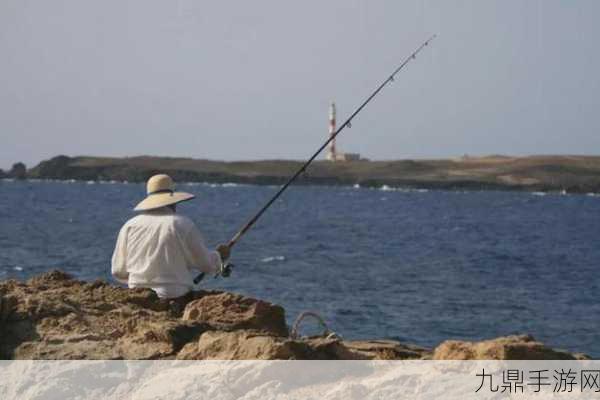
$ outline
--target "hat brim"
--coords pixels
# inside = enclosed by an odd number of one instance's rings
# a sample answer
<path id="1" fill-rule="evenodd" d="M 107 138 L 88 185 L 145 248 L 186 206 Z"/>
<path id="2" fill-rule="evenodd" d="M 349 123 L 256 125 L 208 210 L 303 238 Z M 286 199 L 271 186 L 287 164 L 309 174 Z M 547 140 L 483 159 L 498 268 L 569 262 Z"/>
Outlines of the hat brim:
<path id="1" fill-rule="evenodd" d="M 134 209 L 134 211 L 146 211 L 155 209 L 175 204 L 195 198 L 195 195 L 189 193 L 183 192 L 175 192 L 171 193 L 159 193 L 148 195 L 145 199 L 138 203 Z"/>

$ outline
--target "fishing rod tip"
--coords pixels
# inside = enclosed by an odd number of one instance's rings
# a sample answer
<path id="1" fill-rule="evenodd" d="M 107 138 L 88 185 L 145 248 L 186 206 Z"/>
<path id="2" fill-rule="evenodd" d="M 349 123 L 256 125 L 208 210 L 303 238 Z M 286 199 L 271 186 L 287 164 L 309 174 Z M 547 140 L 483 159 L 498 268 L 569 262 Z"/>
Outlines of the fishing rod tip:
<path id="1" fill-rule="evenodd" d="M 437 34 L 433 34 L 424 44 L 424 46 L 428 46 L 430 42 L 436 38 L 437 36 Z"/>

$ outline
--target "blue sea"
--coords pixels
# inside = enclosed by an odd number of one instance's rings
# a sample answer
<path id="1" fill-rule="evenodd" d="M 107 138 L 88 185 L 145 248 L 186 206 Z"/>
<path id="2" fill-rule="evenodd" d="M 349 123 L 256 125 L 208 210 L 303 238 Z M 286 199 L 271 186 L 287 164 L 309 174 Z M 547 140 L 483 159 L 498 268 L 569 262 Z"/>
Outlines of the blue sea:
<path id="1" fill-rule="evenodd" d="M 284 305 L 290 325 L 302 310 L 318 311 L 333 330 L 346 339 L 389 338 L 431 347 L 446 339 L 480 339 L 527 332 L 549 345 L 600 357 L 600 196 L 485 191 L 481 192 L 407 190 L 379 188 L 295 186 L 290 188 L 235 247 L 232 260 L 236 267 L 230 279 L 205 279 L 199 287 L 230 290 Z M 24 279 L 58 267 L 84 280 L 110 279 L 110 260 L 119 227 L 133 215 L 131 208 L 146 194 L 143 184 L 83 182 L 0 182 L 0 279 Z M 181 205 L 178 211 L 192 217 L 211 246 L 227 241 L 276 191 L 276 187 L 244 185 L 180 184 L 178 188 L 198 195 L 195 200 Z M 317 328 L 306 326 L 307 333 Z"/>

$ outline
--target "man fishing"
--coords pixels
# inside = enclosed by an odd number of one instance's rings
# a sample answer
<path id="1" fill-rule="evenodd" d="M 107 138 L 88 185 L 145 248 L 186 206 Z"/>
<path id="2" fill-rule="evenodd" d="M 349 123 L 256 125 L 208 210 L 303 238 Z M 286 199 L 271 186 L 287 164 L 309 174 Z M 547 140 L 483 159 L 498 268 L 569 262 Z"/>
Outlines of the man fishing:
<path id="1" fill-rule="evenodd" d="M 147 183 L 147 197 L 134 208 L 141 213 L 126 222 L 119 233 L 112 259 L 112 274 L 118 282 L 126 283 L 131 288 L 141 287 L 153 289 L 160 298 L 176 298 L 186 294 L 193 289 L 193 278 L 196 272 L 229 276 L 229 268 L 225 263 L 230 254 L 230 247 L 226 245 L 219 245 L 214 252 L 206 248 L 199 230 L 189 218 L 176 213 L 176 204 L 193 199 L 194 195 L 183 192 L 176 192 L 174 182 L 168 175 L 160 174 L 151 177 Z"/>
<path id="2" fill-rule="evenodd" d="M 174 183 L 168 175 L 156 175 L 149 179 L 147 186 L 148 197 L 137 205 L 135 210 L 145 212 L 126 223 L 119 234 L 112 262 L 112 272 L 117 280 L 128 283 L 130 287 L 149 287 L 155 290 L 160 297 L 171 298 L 184 295 L 192 289 L 192 282 L 197 283 L 202 279 L 205 273 L 217 273 L 223 276 L 228 276 L 231 268 L 226 262 L 234 245 L 257 221 L 264 213 L 307 168 L 326 147 L 344 129 L 351 126 L 352 119 L 388 84 L 394 81 L 394 76 L 434 39 L 435 35 L 422 44 L 391 73 L 329 138 L 280 188 L 260 210 L 239 230 L 227 244 L 219 245 L 215 252 L 209 252 L 204 245 L 197 229 L 189 219 L 175 214 L 175 204 L 194 198 L 190 193 L 174 192 Z M 190 273 L 193 268 L 201 272 L 193 281 Z"/>

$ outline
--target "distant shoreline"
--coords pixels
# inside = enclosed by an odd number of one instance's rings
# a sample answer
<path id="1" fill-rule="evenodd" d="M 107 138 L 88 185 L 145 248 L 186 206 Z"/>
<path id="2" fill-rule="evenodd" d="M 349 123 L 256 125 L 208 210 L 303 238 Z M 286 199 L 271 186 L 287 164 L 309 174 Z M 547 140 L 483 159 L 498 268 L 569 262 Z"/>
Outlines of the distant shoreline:
<path id="1" fill-rule="evenodd" d="M 488 157 L 465 157 L 458 159 L 338 162 L 316 161 L 296 183 L 302 185 L 350 186 L 357 185 L 368 188 L 389 188 L 441 190 L 488 190 L 575 193 L 600 193 L 600 156 L 537 156 L 519 157 L 492 156 Z M 280 185 L 302 166 L 302 161 L 276 160 L 229 162 L 182 158 L 151 157 L 147 156 L 126 158 L 80 157 L 58 156 L 42 162 L 18 176 L 11 176 L 10 172 L 0 178 L 73 180 L 84 181 L 144 182 L 149 176 L 159 172 L 169 173 L 177 182 L 219 184 L 227 183 L 263 185 Z"/>
<path id="2" fill-rule="evenodd" d="M 501 192 L 511 192 L 526 193 L 532 195 L 542 196 L 549 195 L 574 195 L 596 197 L 600 197 L 600 192 L 579 192 L 555 191 L 551 190 L 545 191 L 538 191 L 506 188 L 496 189 L 483 189 L 461 188 L 457 187 L 448 189 L 448 188 L 403 187 L 403 186 L 394 187 L 385 185 L 379 187 L 375 186 L 347 185 L 337 185 L 311 184 L 305 182 L 298 186 L 312 187 L 335 188 L 342 188 L 360 190 L 368 190 L 386 192 L 425 193 L 433 191 L 462 192 L 462 193 L 492 191 Z M 143 185 L 145 182 L 111 181 L 96 181 L 92 180 L 88 181 L 72 179 L 63 180 L 59 179 L 44 179 L 34 178 L 26 179 L 0 178 L 0 183 L 5 182 L 53 183 L 89 185 Z M 218 187 L 223 188 L 253 186 L 261 186 L 275 188 L 279 188 L 279 185 L 225 182 L 221 183 L 209 182 L 179 182 L 178 185 L 181 190 L 185 190 L 184 186 L 204 186 L 213 188 Z"/>
<path id="3" fill-rule="evenodd" d="M 439 190 L 440 191 L 460 191 L 464 192 L 487 191 L 510 192 L 518 192 L 543 195 L 550 194 L 562 195 L 565 194 L 573 194 L 593 196 L 600 196 L 600 192 L 572 192 L 550 190 L 544 191 L 524 190 L 520 188 L 500 187 L 502 188 L 462 188 L 458 186 L 449 188 L 439 187 L 418 187 L 396 186 L 389 186 L 385 184 L 381 186 L 365 186 L 357 184 L 352 185 L 346 184 L 313 184 L 304 180 L 298 186 L 310 187 L 341 188 L 371 190 L 376 190 L 386 192 L 426 192 Z M 55 183 L 89 185 L 144 185 L 143 181 L 135 181 L 133 182 L 125 181 L 85 180 L 69 179 L 55 179 L 33 178 L 18 179 L 12 178 L 0 178 L 0 183 L 4 182 L 45 183 Z M 225 182 L 187 182 L 183 181 L 177 183 L 180 189 L 185 190 L 181 187 L 189 186 L 230 187 L 259 186 L 278 188 L 282 185 L 278 184 L 265 184 Z"/>

